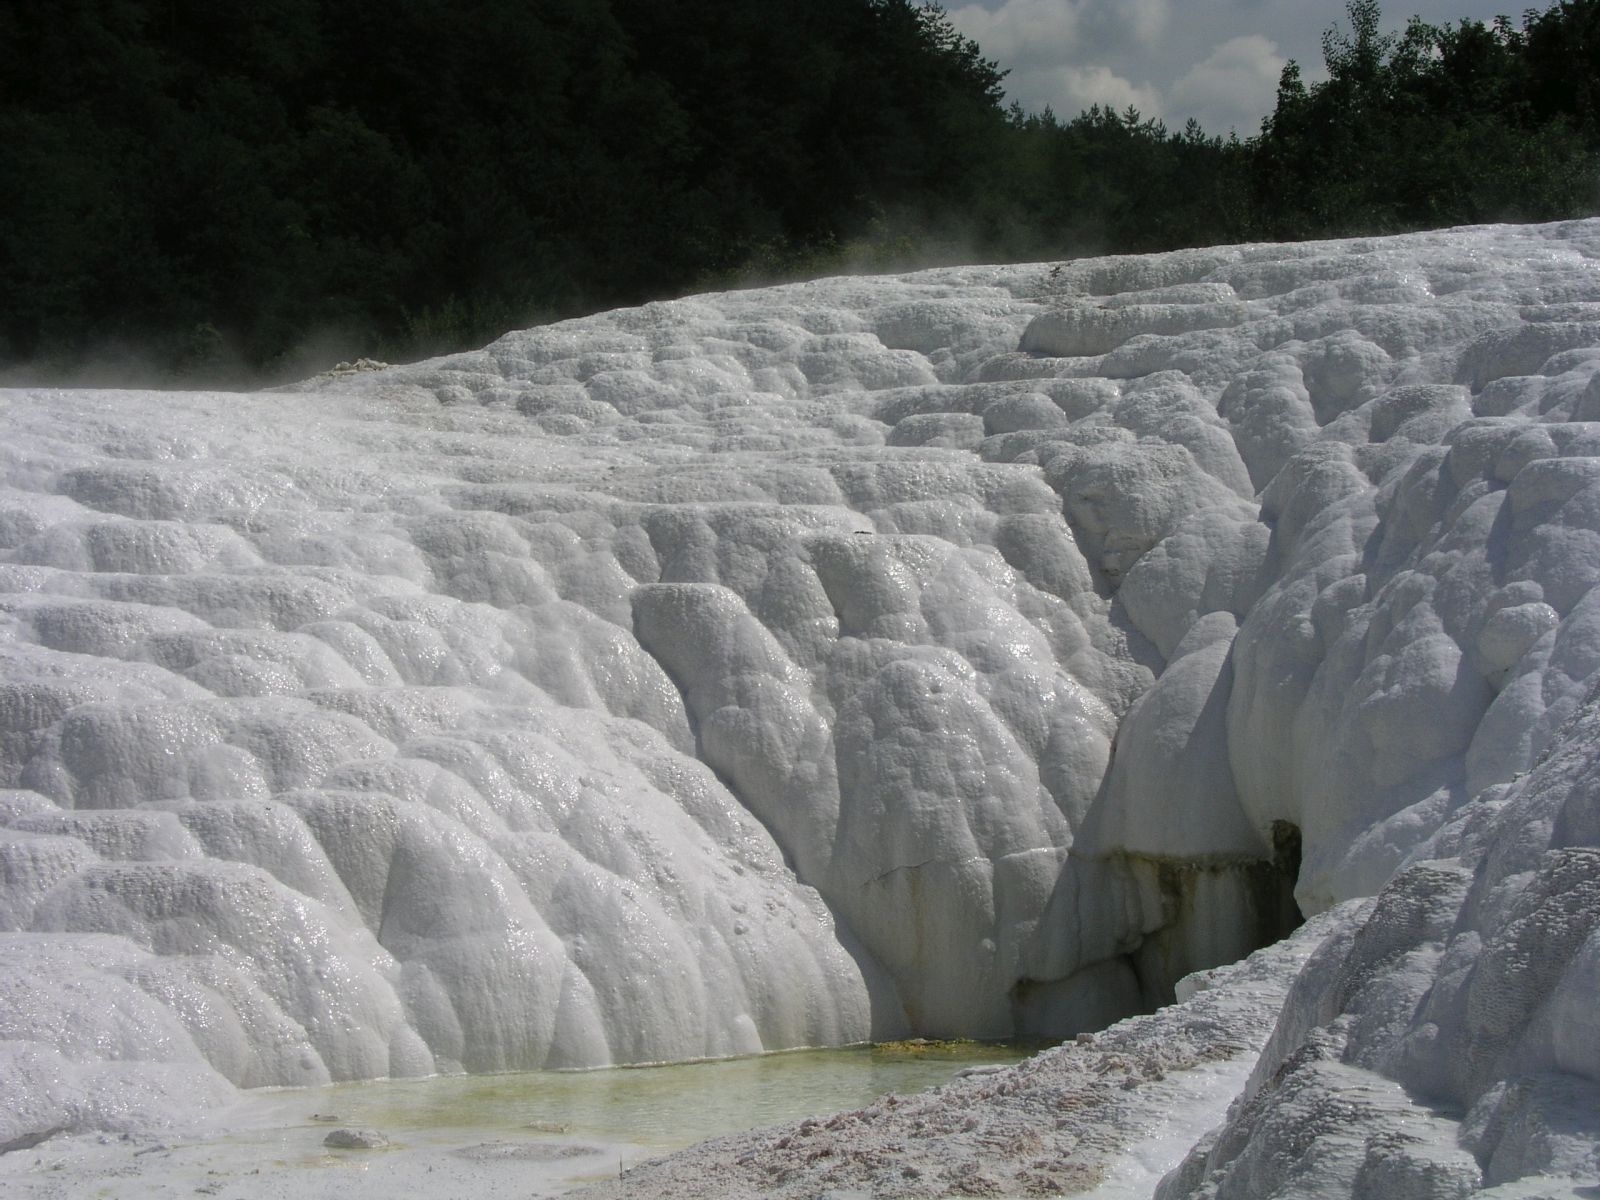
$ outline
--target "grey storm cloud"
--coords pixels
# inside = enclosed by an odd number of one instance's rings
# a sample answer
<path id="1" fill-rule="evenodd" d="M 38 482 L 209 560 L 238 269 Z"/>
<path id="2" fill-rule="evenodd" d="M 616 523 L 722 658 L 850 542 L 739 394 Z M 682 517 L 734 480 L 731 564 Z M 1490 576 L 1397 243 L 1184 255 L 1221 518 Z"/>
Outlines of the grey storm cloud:
<path id="1" fill-rule="evenodd" d="M 987 0 L 950 7 L 951 21 L 1010 73 L 1006 81 L 1007 95 L 1032 112 L 1049 107 L 1065 119 L 1096 102 L 1120 110 L 1130 105 L 1177 128 L 1193 116 L 1208 132 L 1252 136 L 1273 105 L 1278 77 L 1288 59 L 1298 60 L 1309 80 L 1321 72 L 1321 36 L 1328 27 L 1345 23 L 1344 4 L 1314 0 Z M 1412 5 L 1385 10 L 1385 28 L 1400 29 L 1413 14 L 1435 23 L 1470 18 L 1486 21 L 1507 8 L 1503 0 L 1413 0 Z"/>

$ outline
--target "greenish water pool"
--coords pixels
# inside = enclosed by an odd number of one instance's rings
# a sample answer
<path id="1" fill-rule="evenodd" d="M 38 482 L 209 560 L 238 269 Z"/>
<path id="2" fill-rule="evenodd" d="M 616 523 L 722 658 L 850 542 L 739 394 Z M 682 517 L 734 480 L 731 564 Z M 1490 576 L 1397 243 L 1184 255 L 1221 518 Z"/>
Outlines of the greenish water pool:
<path id="1" fill-rule="evenodd" d="M 800 1051 L 717 1061 L 575 1072 L 442 1077 L 424 1080 L 354 1084 L 277 1095 L 275 1105 L 294 1105 L 325 1121 L 407 1132 L 475 1130 L 486 1136 L 534 1131 L 622 1139 L 638 1144 L 677 1147 L 723 1133 L 861 1106 L 888 1092 L 908 1093 L 946 1082 L 967 1065 L 1019 1061 L 1028 1051 L 1017 1047 L 968 1043 L 923 1046 L 900 1045 Z"/>

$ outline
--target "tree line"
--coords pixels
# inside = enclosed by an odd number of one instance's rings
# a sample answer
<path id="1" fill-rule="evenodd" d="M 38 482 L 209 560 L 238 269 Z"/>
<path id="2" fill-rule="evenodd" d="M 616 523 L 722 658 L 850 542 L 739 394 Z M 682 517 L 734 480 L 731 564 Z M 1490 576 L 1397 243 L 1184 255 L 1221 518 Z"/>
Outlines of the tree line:
<path id="1" fill-rule="evenodd" d="M 480 343 L 512 327 L 701 288 L 782 277 L 956 260 L 1015 260 L 1256 240 L 1380 233 L 1482 220 L 1562 218 L 1600 212 L 1600 0 L 1565 0 L 1521 18 L 1384 28 L 1377 0 L 1354 0 L 1322 43 L 1327 79 L 1307 85 L 1292 62 L 1258 135 L 1224 138 L 1097 106 L 1068 119 L 1004 105 L 1003 72 L 935 6 L 897 0 L 410 0 L 258 0 L 242 7 L 199 0 L 11 0 L 0 15 L 0 367 L 68 371 L 100 356 L 150 380 L 201 382 L 292 375 L 362 354 L 401 359 Z"/>

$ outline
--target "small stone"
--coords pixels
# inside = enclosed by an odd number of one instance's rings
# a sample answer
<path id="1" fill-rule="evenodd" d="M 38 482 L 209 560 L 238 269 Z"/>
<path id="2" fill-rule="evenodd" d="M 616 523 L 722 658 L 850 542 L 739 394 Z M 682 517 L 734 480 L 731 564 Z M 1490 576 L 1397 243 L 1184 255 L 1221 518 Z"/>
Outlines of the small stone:
<path id="1" fill-rule="evenodd" d="M 58 1135 L 67 1131 L 65 1126 L 56 1126 L 45 1130 L 30 1132 L 14 1138 L 0 1144 L 0 1155 L 33 1148 Z"/>
<path id="2" fill-rule="evenodd" d="M 387 1147 L 389 1142 L 386 1136 L 374 1130 L 364 1129 L 342 1128 L 331 1131 L 324 1139 L 323 1144 L 329 1148 L 367 1150 Z"/>
<path id="3" fill-rule="evenodd" d="M 979 1077 L 995 1075 L 1006 1071 L 1008 1067 L 1001 1064 L 984 1064 L 964 1068 L 957 1072 L 956 1077 L 961 1078 Z"/>
<path id="4" fill-rule="evenodd" d="M 562 1122 L 543 1120 L 537 1120 L 528 1123 L 526 1128 L 532 1131 L 553 1134 L 566 1134 L 571 1132 L 571 1125 Z"/>

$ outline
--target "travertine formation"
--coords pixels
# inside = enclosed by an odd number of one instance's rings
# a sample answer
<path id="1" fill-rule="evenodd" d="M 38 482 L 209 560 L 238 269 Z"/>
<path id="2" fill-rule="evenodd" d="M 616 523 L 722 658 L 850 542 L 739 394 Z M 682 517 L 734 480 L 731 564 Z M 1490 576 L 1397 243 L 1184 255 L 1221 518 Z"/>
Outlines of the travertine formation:
<path id="1" fill-rule="evenodd" d="M 826 281 L 657 304 L 508 335 L 482 351 L 262 393 L 0 392 L 0 1144 L 48 1129 L 134 1128 L 245 1086 L 718 1055 L 899 1034 L 1072 1034 L 1163 1001 L 1186 972 L 1241 957 L 1306 914 L 1378 894 L 1312 958 L 1233 1124 L 1167 1183 L 1168 1194 L 1267 1195 L 1316 1180 L 1336 1194 L 1437 1195 L 1589 1162 L 1595 1130 L 1551 1115 L 1599 1111 L 1600 809 L 1594 776 L 1600 624 L 1600 223 L 1578 223 Z M 1449 1130 L 1436 1161 L 1390 1145 L 1397 1111 L 1424 1103 Z M 1331 1111 L 1325 1099 L 1370 1078 L 1390 1091 Z"/>

